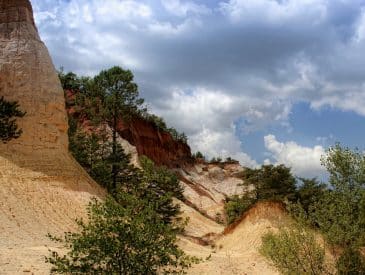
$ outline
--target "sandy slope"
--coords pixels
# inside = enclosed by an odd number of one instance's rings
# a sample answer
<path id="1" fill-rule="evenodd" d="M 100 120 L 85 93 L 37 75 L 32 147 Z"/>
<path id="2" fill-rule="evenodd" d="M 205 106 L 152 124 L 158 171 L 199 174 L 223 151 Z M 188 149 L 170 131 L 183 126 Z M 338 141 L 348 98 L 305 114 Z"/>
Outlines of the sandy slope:
<path id="1" fill-rule="evenodd" d="M 35 155 L 30 156 L 0 157 L 0 274 L 21 274 L 25 272 L 31 272 L 35 274 L 49 274 L 49 268 L 44 262 L 44 256 L 49 254 L 46 246 L 54 246 L 55 244 L 49 241 L 45 234 L 50 233 L 59 235 L 66 231 L 75 229 L 75 218 L 85 217 L 85 207 L 91 197 L 102 197 L 104 193 L 83 171 L 68 154 L 53 154 L 49 152 L 43 152 L 42 158 L 34 159 Z"/>
<path id="2" fill-rule="evenodd" d="M 279 274 L 259 253 L 258 249 L 261 243 L 261 236 L 270 230 L 276 229 L 288 223 L 288 217 L 280 204 L 267 202 L 259 203 L 245 214 L 241 221 L 230 228 L 226 229 L 224 233 L 218 237 L 213 246 L 206 246 L 202 247 L 197 244 L 185 239 L 181 240 L 180 244 L 187 253 L 206 259 L 207 257 L 211 258 L 195 266 L 189 272 L 189 274 Z"/>

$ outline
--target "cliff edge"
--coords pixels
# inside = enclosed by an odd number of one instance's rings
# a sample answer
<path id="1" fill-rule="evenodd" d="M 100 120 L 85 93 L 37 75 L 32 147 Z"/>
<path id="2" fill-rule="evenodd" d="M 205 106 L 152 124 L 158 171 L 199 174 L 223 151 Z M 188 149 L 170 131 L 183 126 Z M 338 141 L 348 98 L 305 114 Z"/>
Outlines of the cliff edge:
<path id="1" fill-rule="evenodd" d="M 0 144 L 0 274 L 17 274 L 30 271 L 36 274 L 49 274 L 49 268 L 44 262 L 44 255 L 49 254 L 46 245 L 53 246 L 46 236 L 47 233 L 58 234 L 71 230 L 75 227 L 74 219 L 85 216 L 85 206 L 92 196 L 102 197 L 104 192 L 83 170 L 68 153 L 67 120 L 63 91 L 46 47 L 40 39 L 34 22 L 31 4 L 28 0 L 0 0 L 0 95 L 10 101 L 18 101 L 21 110 L 26 111 L 26 115 L 17 121 L 23 132 L 20 138 L 13 140 L 6 144 Z"/>

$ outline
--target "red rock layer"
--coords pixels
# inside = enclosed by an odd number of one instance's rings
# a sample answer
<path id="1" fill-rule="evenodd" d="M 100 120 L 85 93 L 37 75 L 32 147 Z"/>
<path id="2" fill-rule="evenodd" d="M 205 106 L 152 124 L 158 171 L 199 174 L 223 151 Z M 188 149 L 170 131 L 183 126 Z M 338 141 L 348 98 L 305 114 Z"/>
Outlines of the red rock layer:
<path id="1" fill-rule="evenodd" d="M 193 159 L 191 155 L 191 150 L 188 144 L 174 140 L 170 133 L 158 129 L 153 123 L 146 121 L 141 118 L 136 118 L 127 123 L 120 121 L 118 125 L 118 131 L 120 136 L 131 144 L 136 147 L 139 156 L 144 155 L 151 159 L 158 165 L 163 165 L 172 168 L 181 167 L 193 163 Z M 65 92 L 67 110 L 68 114 L 79 120 L 77 121 L 82 124 L 84 128 L 90 129 L 90 126 L 86 117 L 73 108 L 74 103 L 75 93 L 67 89 Z"/>
<path id="2" fill-rule="evenodd" d="M 129 141 L 132 145 L 136 146 L 139 155 L 144 155 L 153 160 L 158 165 L 164 165 L 171 168 L 184 166 L 192 163 L 191 151 L 189 146 L 182 142 L 174 140 L 172 136 L 167 132 L 162 131 L 158 129 L 153 124 L 142 119 L 135 119 L 128 123 L 119 122 L 118 131 L 121 137 Z"/>

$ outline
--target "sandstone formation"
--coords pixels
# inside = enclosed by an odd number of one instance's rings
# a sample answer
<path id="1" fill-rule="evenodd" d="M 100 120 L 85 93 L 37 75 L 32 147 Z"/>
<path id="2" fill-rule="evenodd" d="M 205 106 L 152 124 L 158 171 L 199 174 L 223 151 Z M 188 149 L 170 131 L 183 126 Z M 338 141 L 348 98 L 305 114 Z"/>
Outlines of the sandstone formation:
<path id="1" fill-rule="evenodd" d="M 0 0 L 0 96 L 4 96 L 6 100 L 17 100 L 22 110 L 27 112 L 26 116 L 18 121 L 24 133 L 21 137 L 6 144 L 0 144 L 0 274 L 23 274 L 24 272 L 36 274 L 49 274 L 49 267 L 44 261 L 44 256 L 48 254 L 47 246 L 54 248 L 55 244 L 46 237 L 47 233 L 58 234 L 75 229 L 74 219 L 85 217 L 85 206 L 92 196 L 103 197 L 104 193 L 88 176 L 68 153 L 67 120 L 62 89 L 45 45 L 41 42 L 33 19 L 32 10 L 29 0 Z M 238 164 L 207 164 L 203 163 L 192 165 L 190 149 L 187 145 L 174 141 L 169 134 L 157 131 L 152 124 L 142 120 L 135 120 L 130 125 L 120 124 L 119 133 L 126 141 L 120 140 L 137 161 L 137 153 L 146 155 L 159 164 L 176 167 L 185 188 L 186 202 L 178 201 L 183 211 L 182 216 L 191 219 L 184 234 L 180 239 L 180 245 L 190 254 L 205 258 L 211 255 L 211 259 L 200 264 L 189 270 L 189 274 L 277 274 L 257 252 L 261 236 L 267 230 L 281 226 L 286 220 L 285 214 L 280 206 L 273 204 L 261 204 L 252 209 L 233 229 L 224 232 L 224 227 L 215 221 L 217 213 L 222 214 L 224 197 L 243 192 L 242 182 L 237 176 L 244 171 Z"/>
<path id="2" fill-rule="evenodd" d="M 236 224 L 234 228 L 225 232 L 217 237 L 212 245 L 208 246 L 202 246 L 187 239 L 180 239 L 180 246 L 184 248 L 186 252 L 204 259 L 208 257 L 210 259 L 199 264 L 194 266 L 187 274 L 195 274 L 216 275 L 225 274 L 270 275 L 279 274 L 265 259 L 258 251 L 261 244 L 261 236 L 270 230 L 275 230 L 288 224 L 289 219 L 282 206 L 277 203 L 265 202 L 256 204 L 253 208 L 249 210 L 239 223 Z"/>
<path id="3" fill-rule="evenodd" d="M 85 216 L 85 206 L 92 196 L 102 197 L 104 193 L 87 175 L 68 153 L 68 143 L 67 130 L 68 126 L 62 89 L 47 49 L 40 39 L 34 23 L 31 6 L 28 0 L 0 0 L 0 96 L 4 96 L 5 100 L 18 100 L 21 109 L 27 112 L 25 117 L 17 121 L 23 132 L 21 137 L 6 144 L 0 144 L 0 274 L 16 274 L 28 271 L 37 274 L 49 274 L 49 268 L 44 262 L 44 255 L 49 254 L 45 245 L 55 245 L 46 238 L 47 233 L 57 234 L 75 228 L 74 218 Z"/>
<path id="4" fill-rule="evenodd" d="M 171 168 L 181 167 L 193 163 L 190 147 L 187 144 L 174 140 L 170 133 L 159 130 L 151 123 L 142 119 L 135 119 L 127 124 L 120 121 L 118 131 L 120 136 L 136 147 L 139 155 L 145 155 L 154 161 L 158 165 L 164 165 Z"/>
<path id="5" fill-rule="evenodd" d="M 191 206 L 197 209 L 208 217 L 214 220 L 224 220 L 224 203 L 226 198 L 238 194 L 242 194 L 248 187 L 243 186 L 243 181 L 237 176 L 245 170 L 238 163 L 219 163 L 215 164 L 199 163 L 192 166 L 188 166 L 183 169 L 178 169 L 181 182 L 184 187 L 184 194 L 186 201 Z"/>
<path id="6" fill-rule="evenodd" d="M 139 156 L 144 155 L 151 159 L 158 165 L 163 165 L 172 168 L 182 167 L 194 163 L 189 145 L 180 141 L 174 140 L 171 134 L 165 131 L 160 130 L 151 122 L 139 117 L 135 117 L 127 123 L 120 120 L 118 123 L 118 132 L 120 137 L 124 140 L 122 145 L 126 145 L 124 149 L 127 151 L 131 151 L 129 144 L 135 147 Z M 78 91 L 69 90 L 65 90 L 66 103 L 66 108 L 69 116 L 71 116 L 79 122 L 86 131 L 90 131 L 92 127 L 88 117 L 82 110 L 78 110 L 75 107 L 75 97 Z M 135 164 L 135 159 L 131 161 Z"/>

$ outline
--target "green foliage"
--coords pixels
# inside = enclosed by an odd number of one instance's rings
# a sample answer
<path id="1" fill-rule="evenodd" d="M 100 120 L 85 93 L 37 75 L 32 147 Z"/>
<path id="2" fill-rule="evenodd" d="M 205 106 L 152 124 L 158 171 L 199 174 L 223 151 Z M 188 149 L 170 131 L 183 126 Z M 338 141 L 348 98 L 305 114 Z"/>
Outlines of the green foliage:
<path id="1" fill-rule="evenodd" d="M 22 134 L 22 130 L 17 128 L 19 127 L 18 126 L 16 122 L 16 118 L 20 118 L 24 116 L 26 113 L 19 110 L 19 106 L 17 102 L 13 101 L 14 102 L 6 101 L 3 96 L 0 99 L 0 139 L 3 143 L 7 143 L 8 142 L 12 139 L 14 139 L 18 138 Z"/>
<path id="2" fill-rule="evenodd" d="M 239 162 L 231 157 L 227 157 L 225 160 L 225 162 L 229 162 L 227 163 L 234 162 Z"/>
<path id="3" fill-rule="evenodd" d="M 145 111 L 142 115 L 142 116 L 145 120 L 150 122 L 154 124 L 156 128 L 162 131 L 168 132 L 172 137 L 175 141 L 178 141 L 186 144 L 188 140 L 186 134 L 182 132 L 183 133 L 178 132 L 175 128 L 171 127 L 168 127 L 166 123 L 163 118 L 153 114 L 150 114 L 146 112 Z"/>
<path id="4" fill-rule="evenodd" d="M 247 193 L 241 196 L 235 195 L 226 199 L 226 204 L 225 202 L 224 208 L 227 219 L 227 223 L 230 224 L 234 222 L 241 217 L 243 213 L 247 211 L 256 201 L 256 200 L 252 195 L 251 193 Z"/>
<path id="5" fill-rule="evenodd" d="M 144 102 L 143 98 L 139 98 L 138 88 L 137 84 L 133 82 L 134 76 L 130 70 L 126 70 L 116 66 L 106 70 L 101 71 L 93 80 L 96 88 L 99 92 L 100 96 L 103 101 L 106 118 L 113 128 L 114 120 L 123 117 L 124 121 L 130 119 L 133 114 L 138 114 Z"/>
<path id="6" fill-rule="evenodd" d="M 347 148 L 343 148 L 337 145 L 329 149 L 325 158 L 323 158 L 323 163 L 330 174 L 329 181 L 329 190 L 323 193 L 322 197 L 310 207 L 311 214 L 311 218 L 318 226 L 327 239 L 330 244 L 339 245 L 345 248 L 350 247 L 355 249 L 365 245 L 365 156 L 357 151 L 352 151 Z"/>
<path id="7" fill-rule="evenodd" d="M 107 189 L 111 195 L 104 203 L 94 201 L 89 208 L 89 224 L 78 221 L 80 229 L 78 233 L 67 233 L 63 240 L 52 238 L 64 243 L 69 250 L 68 255 L 62 256 L 54 252 L 47 259 L 53 266 L 53 272 L 58 273 L 87 274 L 155 274 L 159 272 L 173 273 L 182 271 L 197 260 L 186 256 L 175 244 L 177 233 L 182 232 L 183 227 L 178 216 L 180 209 L 173 201 L 173 197 L 183 199 L 183 190 L 176 175 L 163 167 L 156 167 L 153 162 L 143 157 L 141 161 L 144 170 L 136 168 L 130 164 L 130 156 L 126 154 L 117 139 L 119 120 L 127 122 L 134 116 L 143 116 L 146 110 L 142 108 L 143 100 L 138 97 L 137 85 L 133 81 L 133 74 L 118 67 L 114 67 L 101 73 L 93 79 L 80 78 L 73 74 L 59 74 L 65 88 L 77 91 L 74 98 L 67 103 L 73 110 L 74 116 L 70 118 L 69 136 L 70 140 L 70 151 L 92 178 Z M 86 120 L 91 121 L 93 132 L 88 134 L 80 126 Z"/>
<path id="8" fill-rule="evenodd" d="M 59 78 L 61 82 L 61 84 L 64 89 L 71 90 L 77 90 L 80 88 L 81 84 L 81 80 L 76 74 L 71 72 L 67 73 L 65 73 L 64 74 L 63 69 L 62 67 L 58 73 Z"/>
<path id="9" fill-rule="evenodd" d="M 313 226 L 319 230 L 325 238 L 326 242 L 333 248 L 333 252 L 336 257 L 336 265 L 338 274 L 365 274 L 364 263 L 364 256 L 360 254 L 360 250 L 365 244 L 365 169 L 365 159 L 364 154 L 356 150 L 345 149 L 338 144 L 333 147 L 329 148 L 326 155 L 322 158 L 322 162 L 329 173 L 329 181 L 327 186 L 320 184 L 316 181 L 312 180 L 303 181 L 304 185 L 299 188 L 298 193 L 299 204 L 289 206 L 293 216 L 302 220 L 306 220 L 307 225 Z"/>
<path id="10" fill-rule="evenodd" d="M 199 151 L 196 152 L 196 153 L 191 156 L 195 159 L 201 159 L 205 160 L 205 156 Z"/>
<path id="11" fill-rule="evenodd" d="M 166 123 L 163 118 L 160 117 L 153 114 L 150 114 L 146 112 L 145 111 L 142 115 L 142 116 L 145 120 L 150 122 L 154 124 L 157 129 L 170 133 L 170 134 L 175 141 L 178 141 L 183 143 L 187 143 L 188 140 L 186 134 L 182 132 L 183 133 L 178 132 L 175 128 L 171 127 L 168 127 Z"/>
<path id="12" fill-rule="evenodd" d="M 309 207 L 319 200 L 324 194 L 325 191 L 326 193 L 327 186 L 323 183 L 317 182 L 319 181 L 315 178 L 310 179 L 302 178 L 298 178 L 301 182 L 297 189 L 297 199 L 300 203 L 306 213 L 308 213 L 309 209 Z"/>
<path id="13" fill-rule="evenodd" d="M 313 233 L 309 232 L 298 226 L 287 229 L 280 229 L 278 233 L 268 233 L 262 237 L 262 245 L 260 249 L 261 254 L 268 258 L 281 273 L 290 275 L 305 274 L 317 275 L 318 274 L 327 274 L 325 263 L 325 250 L 317 242 Z"/>
<path id="14" fill-rule="evenodd" d="M 184 199 L 183 193 L 183 189 L 178 178 L 176 174 L 172 172 L 163 166 L 156 166 L 152 160 L 145 156 L 141 156 L 140 161 L 144 174 L 152 185 L 162 190 L 167 193 L 171 193 L 175 197 L 179 199 Z"/>
<path id="15" fill-rule="evenodd" d="M 116 188 L 113 184 L 113 166 L 116 177 L 117 184 L 127 185 L 126 184 L 130 178 L 130 174 L 134 173 L 134 168 L 129 163 L 130 156 L 125 153 L 119 144 L 117 143 L 115 153 L 112 149 L 113 145 L 109 140 L 107 135 L 103 132 L 88 134 L 80 131 L 71 136 L 69 148 L 74 157 L 78 161 L 94 180 L 104 187 L 108 189 L 109 192 L 113 192 Z"/>
<path id="16" fill-rule="evenodd" d="M 364 275 L 365 273 L 365 261 L 364 257 L 359 251 L 349 247 L 344 250 L 341 254 L 336 263 L 336 266 L 338 274 L 349 275 Z"/>
<path id="17" fill-rule="evenodd" d="M 52 266 L 52 273 L 69 274 L 153 274 L 161 273 L 170 274 L 182 273 L 197 260 L 186 255 L 176 244 L 176 232 L 172 226 L 163 222 L 155 210 L 153 205 L 147 201 L 138 199 L 131 195 L 123 192 L 118 192 L 113 198 L 108 197 L 105 202 L 91 201 L 88 210 L 88 224 L 78 219 L 79 233 L 66 233 L 63 239 L 50 236 L 53 240 L 61 242 L 68 250 L 67 255 L 61 255 L 53 250 L 47 260 Z"/>
<path id="18" fill-rule="evenodd" d="M 243 179 L 246 185 L 251 185 L 251 184 L 255 187 L 256 199 L 259 200 L 275 199 L 278 200 L 295 200 L 296 183 L 295 179 L 291 173 L 290 168 L 280 165 L 275 166 L 271 165 L 264 165 L 258 169 L 247 169 L 244 175 Z"/>
<path id="19" fill-rule="evenodd" d="M 255 189 L 240 196 L 236 195 L 226 199 L 225 208 L 225 212 L 228 224 L 230 224 L 237 220 L 247 210 L 256 202 L 262 200 L 270 200 L 293 201 L 296 196 L 295 178 L 291 175 L 290 169 L 282 165 L 275 166 L 271 165 L 264 165 L 258 169 L 246 169 L 243 175 L 244 185 L 247 186 L 253 185 Z"/>
<path id="20" fill-rule="evenodd" d="M 218 163 L 222 162 L 222 158 L 220 157 L 212 157 L 210 161 L 210 163 Z"/>

